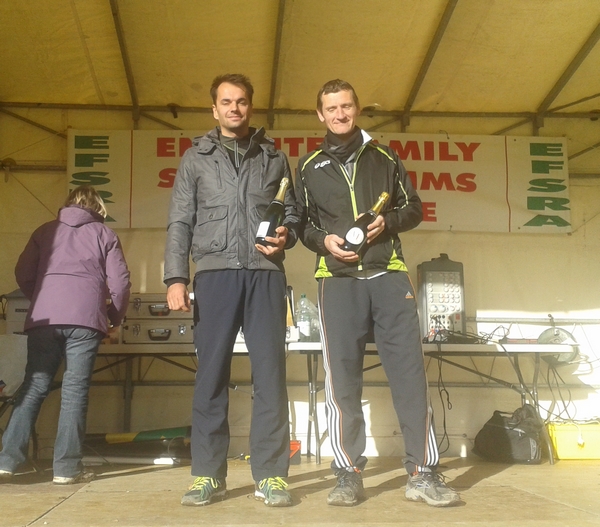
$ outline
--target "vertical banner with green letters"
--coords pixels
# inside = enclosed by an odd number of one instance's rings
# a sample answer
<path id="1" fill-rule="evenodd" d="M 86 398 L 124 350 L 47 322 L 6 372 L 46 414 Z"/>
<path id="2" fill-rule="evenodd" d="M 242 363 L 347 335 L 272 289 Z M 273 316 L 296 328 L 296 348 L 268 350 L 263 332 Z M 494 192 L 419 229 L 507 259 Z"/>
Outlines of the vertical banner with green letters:
<path id="1" fill-rule="evenodd" d="M 132 140 L 134 131 L 79 131 L 69 130 L 68 137 L 68 151 L 67 170 L 69 191 L 80 185 L 87 184 L 94 186 L 105 202 L 108 213 L 106 223 L 112 228 L 132 228 L 131 210 L 132 154 Z"/>

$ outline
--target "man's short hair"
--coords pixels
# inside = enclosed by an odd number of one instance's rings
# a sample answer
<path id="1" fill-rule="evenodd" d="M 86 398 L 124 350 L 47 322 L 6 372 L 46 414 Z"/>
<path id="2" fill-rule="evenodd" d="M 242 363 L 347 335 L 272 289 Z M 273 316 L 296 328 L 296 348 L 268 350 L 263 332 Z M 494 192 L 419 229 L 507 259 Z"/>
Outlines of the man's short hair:
<path id="1" fill-rule="evenodd" d="M 322 96 L 326 94 L 332 93 L 336 93 L 342 91 L 350 91 L 352 95 L 355 105 L 360 108 L 358 97 L 353 87 L 347 82 L 340 79 L 334 79 L 336 80 L 331 80 L 325 83 L 318 93 L 317 98 L 317 107 L 320 112 L 322 109 Z"/>
<path id="2" fill-rule="evenodd" d="M 244 89 L 249 103 L 252 104 L 252 100 L 254 91 L 253 87 L 248 77 L 242 74 L 224 74 L 216 77 L 213 81 L 210 90 L 210 94 L 214 103 L 216 104 L 218 87 L 224 83 L 229 83 Z"/>

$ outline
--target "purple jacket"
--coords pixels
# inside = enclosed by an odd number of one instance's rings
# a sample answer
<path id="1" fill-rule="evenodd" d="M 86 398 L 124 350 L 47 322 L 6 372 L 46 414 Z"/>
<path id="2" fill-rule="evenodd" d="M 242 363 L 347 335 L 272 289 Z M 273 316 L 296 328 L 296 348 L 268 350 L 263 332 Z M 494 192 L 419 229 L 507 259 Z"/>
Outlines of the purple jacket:
<path id="1" fill-rule="evenodd" d="M 104 225 L 102 216 L 87 209 L 74 205 L 60 209 L 58 219 L 40 226 L 32 235 L 18 261 L 15 271 L 17 283 L 31 303 L 25 323 L 25 330 L 38 326 L 59 325 L 88 327 L 106 333 L 108 328 L 108 319 L 114 327 L 120 324 L 126 312 L 130 293 L 130 276 L 118 237 L 113 231 Z M 106 305 L 109 298 L 113 303 Z"/>

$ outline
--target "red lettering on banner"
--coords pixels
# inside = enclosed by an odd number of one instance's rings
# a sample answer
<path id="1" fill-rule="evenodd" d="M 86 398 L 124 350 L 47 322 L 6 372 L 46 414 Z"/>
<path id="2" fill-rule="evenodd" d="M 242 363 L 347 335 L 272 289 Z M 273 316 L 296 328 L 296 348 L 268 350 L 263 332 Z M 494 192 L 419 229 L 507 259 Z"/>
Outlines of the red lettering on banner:
<path id="1" fill-rule="evenodd" d="M 161 180 L 157 185 L 158 187 L 163 188 L 172 188 L 174 184 L 175 176 L 178 169 L 172 168 L 164 168 L 159 173 L 159 179 Z"/>
<path id="2" fill-rule="evenodd" d="M 311 152 L 314 150 L 318 149 L 322 142 L 323 142 L 323 138 L 321 137 L 308 137 L 307 140 L 307 152 Z"/>
<path id="3" fill-rule="evenodd" d="M 474 181 L 476 175 L 472 173 L 462 173 L 457 176 L 456 180 L 457 186 L 456 190 L 463 192 L 473 192 L 477 190 L 477 185 Z"/>
<path id="4" fill-rule="evenodd" d="M 416 161 L 426 160 L 427 161 L 432 161 L 436 160 L 436 154 L 435 149 L 436 143 L 432 141 L 424 141 L 422 151 L 417 140 L 409 140 L 403 145 L 401 141 L 395 140 L 390 140 L 389 145 L 398 155 L 402 161 L 409 159 Z M 472 162 L 474 152 L 482 143 L 468 143 L 458 142 L 454 143 L 461 153 L 462 157 L 454 153 L 450 153 L 450 142 L 440 142 L 437 144 L 438 150 L 438 160 L 443 161 L 457 161 Z"/>
<path id="5" fill-rule="evenodd" d="M 277 150 L 281 150 L 281 138 L 273 138 L 274 142 L 274 145 Z"/>
<path id="6" fill-rule="evenodd" d="M 423 222 L 437 222 L 436 213 L 436 202 L 423 202 L 422 204 L 423 218 Z"/>
<path id="7" fill-rule="evenodd" d="M 423 175 L 419 189 L 422 190 L 430 190 L 432 186 L 434 190 L 441 190 L 445 188 L 445 190 L 456 190 L 452 180 L 450 173 L 445 172 L 441 173 L 437 179 L 432 172 L 423 172 Z"/>
<path id="8" fill-rule="evenodd" d="M 463 154 L 463 161 L 468 162 L 473 162 L 473 155 L 475 151 L 480 145 L 482 143 L 474 143 L 466 144 L 461 142 L 457 142 L 456 145 L 461 151 Z"/>
<path id="9" fill-rule="evenodd" d="M 186 137 L 182 137 L 180 138 L 179 139 L 179 156 L 182 157 L 186 150 L 192 146 L 192 141 L 190 138 Z"/>
<path id="10" fill-rule="evenodd" d="M 400 159 L 404 161 L 410 157 L 411 159 L 416 161 L 421 160 L 421 156 L 419 146 L 417 141 L 407 141 L 404 147 L 401 142 L 395 140 L 391 140 L 389 144 L 390 148 L 396 151 Z"/>
<path id="11" fill-rule="evenodd" d="M 289 150 L 288 155 L 291 157 L 299 157 L 299 145 L 304 143 L 304 138 L 300 137 L 286 137 L 283 142 L 289 145 Z"/>
<path id="12" fill-rule="evenodd" d="M 186 150 L 192 146 L 192 139 L 185 137 L 180 137 L 178 141 L 178 150 L 176 153 L 175 146 L 176 138 L 168 137 L 163 137 L 161 138 L 157 138 L 157 157 L 175 157 L 177 156 L 182 157 Z"/>
<path id="13" fill-rule="evenodd" d="M 434 145 L 435 145 L 433 141 L 425 141 L 424 144 L 424 160 L 431 161 L 435 160 Z"/>
<path id="14" fill-rule="evenodd" d="M 465 192 L 475 192 L 477 189 L 477 185 L 475 182 L 476 174 L 472 173 L 462 173 L 457 176 L 454 181 L 451 174 L 447 172 L 440 173 L 438 177 L 432 172 L 423 172 L 421 178 L 420 183 L 416 171 L 407 171 L 407 174 L 411 181 L 414 188 L 418 190 L 443 190 Z"/>
<path id="15" fill-rule="evenodd" d="M 157 157 L 175 157 L 175 138 L 164 137 L 162 138 L 157 138 Z"/>
<path id="16" fill-rule="evenodd" d="M 439 145 L 439 160 L 444 161 L 457 161 L 458 159 L 458 155 L 456 154 L 450 154 L 449 149 L 449 143 L 447 142 L 440 142 Z"/>

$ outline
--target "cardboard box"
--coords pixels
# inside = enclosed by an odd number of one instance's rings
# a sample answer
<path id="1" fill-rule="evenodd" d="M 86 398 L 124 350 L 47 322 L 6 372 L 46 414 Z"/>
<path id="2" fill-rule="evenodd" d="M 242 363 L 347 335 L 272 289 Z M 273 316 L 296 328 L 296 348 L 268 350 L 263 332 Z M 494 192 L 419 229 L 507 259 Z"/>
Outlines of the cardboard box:
<path id="1" fill-rule="evenodd" d="M 24 325 L 30 302 L 19 289 L 18 289 L 6 295 L 3 295 L 6 300 L 6 334 L 17 334 L 24 335 Z"/>
<path id="2" fill-rule="evenodd" d="M 24 321 L 6 321 L 6 335 L 25 335 L 24 328 Z"/>
<path id="3" fill-rule="evenodd" d="M 0 335 L 0 396 L 10 396 L 14 394 L 21 384 L 24 378 L 27 359 L 27 337 L 16 335 Z"/>
<path id="4" fill-rule="evenodd" d="M 547 426 L 549 435 L 552 441 L 557 457 L 562 460 L 575 459 L 600 459 L 600 422 L 589 422 L 587 423 L 549 423 Z"/>

